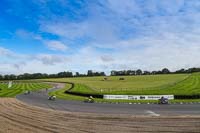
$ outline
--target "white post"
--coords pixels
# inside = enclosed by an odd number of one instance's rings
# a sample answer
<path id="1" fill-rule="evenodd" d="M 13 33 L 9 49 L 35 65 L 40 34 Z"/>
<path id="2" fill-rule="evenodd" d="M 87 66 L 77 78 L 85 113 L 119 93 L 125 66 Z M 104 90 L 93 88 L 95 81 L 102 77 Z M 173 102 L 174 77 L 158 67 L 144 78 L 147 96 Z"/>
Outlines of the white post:
<path id="1" fill-rule="evenodd" d="M 9 81 L 8 86 L 8 88 L 11 88 L 12 86 L 12 81 Z"/>

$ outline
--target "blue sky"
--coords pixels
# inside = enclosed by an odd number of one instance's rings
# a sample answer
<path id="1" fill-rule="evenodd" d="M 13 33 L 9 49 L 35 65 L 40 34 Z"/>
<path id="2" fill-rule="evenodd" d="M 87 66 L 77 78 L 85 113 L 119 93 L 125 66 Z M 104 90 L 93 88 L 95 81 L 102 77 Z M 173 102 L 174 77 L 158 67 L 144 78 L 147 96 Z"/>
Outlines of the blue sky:
<path id="1" fill-rule="evenodd" d="M 61 71 L 85 72 L 89 69 L 96 71 L 103 71 L 108 72 L 111 70 L 136 69 L 140 68 L 144 70 L 157 70 L 166 67 L 172 70 L 191 67 L 200 67 L 200 0 L 27 0 L 0 0 L 0 74 L 8 74 L 12 73 L 17 74 L 28 72 L 29 73 L 39 72 L 54 73 Z"/>

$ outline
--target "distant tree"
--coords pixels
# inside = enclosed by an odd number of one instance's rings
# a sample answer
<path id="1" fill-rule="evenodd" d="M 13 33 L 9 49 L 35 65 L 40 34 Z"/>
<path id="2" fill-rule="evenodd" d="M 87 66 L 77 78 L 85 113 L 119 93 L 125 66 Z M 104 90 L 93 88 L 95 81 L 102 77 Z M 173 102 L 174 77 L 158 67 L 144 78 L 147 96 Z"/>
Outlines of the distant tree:
<path id="1" fill-rule="evenodd" d="M 10 75 L 4 75 L 4 80 L 10 80 Z"/>
<path id="2" fill-rule="evenodd" d="M 162 71 L 159 70 L 159 72 L 158 70 L 156 74 L 163 74 Z"/>
<path id="3" fill-rule="evenodd" d="M 105 73 L 103 72 L 91 72 L 93 73 L 89 75 L 98 76 L 105 76 Z"/>
<path id="4" fill-rule="evenodd" d="M 31 79 L 32 77 L 32 75 L 28 73 L 24 73 L 23 75 L 23 79 Z"/>
<path id="5" fill-rule="evenodd" d="M 0 80 L 3 80 L 3 76 L 1 74 L 0 76 Z"/>
<path id="6" fill-rule="evenodd" d="M 132 70 L 127 70 L 126 73 L 126 75 L 130 75 L 131 71 Z"/>
<path id="7" fill-rule="evenodd" d="M 93 76 L 93 71 L 92 70 L 88 70 L 87 75 L 88 76 Z"/>
<path id="8" fill-rule="evenodd" d="M 80 76 L 79 72 L 76 72 L 75 76 L 78 77 Z"/>
<path id="9" fill-rule="evenodd" d="M 152 73 L 148 71 L 144 71 L 143 74 L 144 75 L 150 75 Z"/>
<path id="10" fill-rule="evenodd" d="M 57 78 L 58 77 L 57 74 L 49 74 L 48 78 Z"/>
<path id="11" fill-rule="evenodd" d="M 70 77 L 74 76 L 73 75 L 73 73 L 71 72 L 60 72 L 57 74 L 59 78 Z"/>
<path id="12" fill-rule="evenodd" d="M 117 76 L 122 75 L 123 75 L 122 72 L 123 71 L 117 71 L 116 74 Z"/>
<path id="13" fill-rule="evenodd" d="M 46 78 L 42 75 L 44 74 L 39 73 L 35 73 L 30 75 L 31 79 L 39 79 Z"/>
<path id="14" fill-rule="evenodd" d="M 188 73 L 200 72 L 200 68 L 189 68 L 189 69 L 185 71 Z"/>
<path id="15" fill-rule="evenodd" d="M 125 75 L 129 75 L 128 72 L 129 71 L 124 70 L 123 73 Z"/>
<path id="16" fill-rule="evenodd" d="M 127 75 L 135 75 L 135 71 L 131 70 L 128 70 L 127 73 Z"/>
<path id="17" fill-rule="evenodd" d="M 136 75 L 142 75 L 142 71 L 143 70 L 140 69 L 136 70 Z"/>
<path id="18" fill-rule="evenodd" d="M 43 78 L 49 78 L 49 75 L 45 73 L 43 74 Z"/>
<path id="19" fill-rule="evenodd" d="M 59 78 L 62 78 L 67 77 L 66 74 L 66 72 L 60 72 L 57 74 Z"/>
<path id="20" fill-rule="evenodd" d="M 157 71 L 152 71 L 151 74 L 153 74 L 153 75 L 157 73 Z"/>
<path id="21" fill-rule="evenodd" d="M 95 76 L 99 76 L 101 75 L 97 72 L 93 72 L 92 75 Z"/>
<path id="22" fill-rule="evenodd" d="M 169 69 L 165 68 L 163 69 L 162 70 L 162 74 L 169 74 L 170 73 Z"/>
<path id="23" fill-rule="evenodd" d="M 87 75 L 85 74 L 80 74 L 79 77 L 87 77 Z"/>
<path id="24" fill-rule="evenodd" d="M 17 78 L 17 76 L 13 74 L 11 74 L 10 76 L 9 74 L 9 79 L 12 80 L 16 80 Z"/>
<path id="25" fill-rule="evenodd" d="M 134 70 L 133 69 L 130 73 L 130 75 L 136 75 L 136 71 Z"/>
<path id="26" fill-rule="evenodd" d="M 186 70 L 185 69 L 181 69 L 174 72 L 175 73 L 179 73 L 177 74 L 186 73 Z"/>
<path id="27" fill-rule="evenodd" d="M 100 72 L 100 76 L 106 76 L 105 72 Z"/>
<path id="28" fill-rule="evenodd" d="M 17 76 L 13 74 L 7 75 L 0 75 L 0 80 L 22 80 L 31 79 L 54 78 L 60 78 L 69 77 L 73 77 L 73 73 L 71 72 L 67 72 L 63 71 L 65 72 L 60 72 L 56 74 L 48 74 L 50 75 L 43 73 L 34 73 L 32 74 L 26 73 L 18 75 Z M 189 73 L 200 72 L 200 68 L 197 68 L 181 69 L 174 72 L 170 72 L 170 70 L 166 68 L 163 69 L 158 71 L 151 71 L 153 72 L 145 71 L 144 72 L 140 69 L 136 70 L 128 70 L 116 71 L 112 70 L 111 72 L 111 76 L 115 76 L 132 75 L 140 75 L 159 74 L 165 74 L 182 73 Z M 75 76 L 79 77 L 94 76 L 105 76 L 107 75 L 103 72 L 93 72 L 92 70 L 88 70 L 87 74 L 81 74 L 78 72 L 76 72 Z"/>

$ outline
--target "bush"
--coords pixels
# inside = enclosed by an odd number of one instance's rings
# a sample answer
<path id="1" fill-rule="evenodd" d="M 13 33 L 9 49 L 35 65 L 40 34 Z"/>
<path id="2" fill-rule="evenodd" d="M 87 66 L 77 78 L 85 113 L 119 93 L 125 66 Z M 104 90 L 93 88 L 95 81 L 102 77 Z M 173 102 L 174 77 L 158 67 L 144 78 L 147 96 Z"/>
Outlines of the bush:
<path id="1" fill-rule="evenodd" d="M 119 80 L 125 80 L 125 78 L 119 78 Z"/>

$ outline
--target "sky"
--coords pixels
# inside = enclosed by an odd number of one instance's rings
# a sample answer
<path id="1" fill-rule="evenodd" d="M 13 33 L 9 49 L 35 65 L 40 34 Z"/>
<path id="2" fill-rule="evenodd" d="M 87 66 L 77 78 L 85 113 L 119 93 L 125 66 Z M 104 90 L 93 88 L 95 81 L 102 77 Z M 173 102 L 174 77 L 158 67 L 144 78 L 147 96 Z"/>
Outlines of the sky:
<path id="1" fill-rule="evenodd" d="M 110 72 L 112 70 L 118 70 L 139 69 L 152 71 L 153 70 L 159 70 L 166 67 L 172 71 L 183 68 L 196 67 L 200 67 L 200 0 L 0 0 L 0 74 L 10 74 L 33 73 L 39 72 L 44 73 L 55 73 L 63 71 L 68 71 L 85 73 L 89 70 Z"/>

